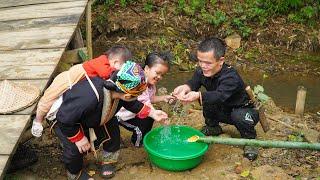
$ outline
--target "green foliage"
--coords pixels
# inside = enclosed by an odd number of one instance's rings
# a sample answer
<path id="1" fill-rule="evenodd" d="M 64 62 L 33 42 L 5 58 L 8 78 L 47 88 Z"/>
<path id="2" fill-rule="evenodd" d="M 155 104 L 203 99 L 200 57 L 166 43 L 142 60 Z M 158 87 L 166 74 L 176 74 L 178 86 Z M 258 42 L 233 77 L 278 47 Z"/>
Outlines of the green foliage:
<path id="1" fill-rule="evenodd" d="M 134 1 L 135 0 L 117 0 L 119 1 L 113 0 L 95 0 L 94 3 L 94 5 L 99 4 L 103 4 L 108 7 L 111 7 L 116 5 L 116 2 L 119 2 L 119 5 L 123 8 L 128 7 L 126 6 Z"/>
<path id="2" fill-rule="evenodd" d="M 304 140 L 304 134 L 301 132 L 292 132 L 292 134 L 288 135 L 288 141 L 301 142 L 305 141 Z"/>
<path id="3" fill-rule="evenodd" d="M 160 38 L 159 36 L 158 43 L 162 50 L 163 48 L 164 50 L 165 46 L 167 46 L 168 42 L 166 37 L 165 36 L 161 36 Z"/>
<path id="4" fill-rule="evenodd" d="M 180 15 L 189 16 L 194 26 L 199 26 L 204 22 L 211 25 L 216 28 L 223 28 L 224 35 L 229 35 L 236 32 L 242 36 L 242 38 L 249 38 L 252 33 L 251 27 L 255 25 L 265 26 L 271 19 L 280 16 L 285 17 L 289 23 L 291 22 L 305 24 L 312 26 L 318 24 L 320 13 L 320 0 L 253 0 L 233 1 L 201 0 L 176 0 L 175 13 Z M 142 4 L 145 12 L 149 13 L 153 11 L 155 6 L 154 2 L 151 0 L 135 1 L 137 0 L 96 0 L 94 4 L 102 4 L 107 7 L 118 6 L 125 8 L 131 3 Z M 224 8 L 219 10 L 219 7 L 226 7 L 225 5 L 231 9 L 230 13 Z M 105 22 L 106 18 L 101 15 L 100 22 Z M 221 6 L 220 4 L 226 4 Z"/>
<path id="5" fill-rule="evenodd" d="M 212 15 L 205 10 L 203 8 L 201 11 L 201 15 L 203 19 L 204 20 L 208 23 L 214 25 L 216 27 L 217 27 L 226 21 L 227 19 L 226 13 L 220 10 L 215 11 L 213 15 Z"/>
<path id="6" fill-rule="evenodd" d="M 105 5 L 109 7 L 110 6 L 114 6 L 115 4 L 115 0 L 105 0 Z"/>
<path id="7" fill-rule="evenodd" d="M 264 93 L 264 89 L 263 86 L 259 85 L 257 85 L 254 87 L 254 91 L 253 89 L 255 96 L 256 94 L 257 99 L 263 103 L 265 103 L 271 98 Z"/>
<path id="8" fill-rule="evenodd" d="M 78 49 L 78 54 L 80 57 L 82 61 L 86 61 L 89 60 L 89 55 L 88 57 L 87 53 L 80 49 L 79 51 Z"/>
<path id="9" fill-rule="evenodd" d="M 178 0 L 177 3 L 177 9 L 176 7 L 177 12 L 182 13 L 183 13 L 188 16 L 193 16 L 199 11 L 205 7 L 206 3 L 206 1 L 204 0 L 192 0 L 188 1 L 182 0 Z"/>
<path id="10" fill-rule="evenodd" d="M 184 0 L 178 0 L 176 9 L 178 13 L 179 12 L 183 12 L 183 10 L 186 6 L 186 1 Z"/>
<path id="11" fill-rule="evenodd" d="M 145 3 L 144 4 L 143 10 L 148 13 L 152 12 L 153 8 L 153 5 L 152 1 L 148 1 Z"/>
<path id="12" fill-rule="evenodd" d="M 182 59 L 181 56 L 186 53 L 186 48 L 182 43 L 178 42 L 174 47 L 173 50 L 174 58 L 173 63 L 179 65 L 184 61 Z"/>
<path id="13" fill-rule="evenodd" d="M 246 25 L 244 21 L 239 18 L 234 18 L 232 21 L 232 25 L 239 31 L 242 36 L 242 37 L 246 38 L 247 37 L 251 34 L 252 31 L 250 27 Z"/>

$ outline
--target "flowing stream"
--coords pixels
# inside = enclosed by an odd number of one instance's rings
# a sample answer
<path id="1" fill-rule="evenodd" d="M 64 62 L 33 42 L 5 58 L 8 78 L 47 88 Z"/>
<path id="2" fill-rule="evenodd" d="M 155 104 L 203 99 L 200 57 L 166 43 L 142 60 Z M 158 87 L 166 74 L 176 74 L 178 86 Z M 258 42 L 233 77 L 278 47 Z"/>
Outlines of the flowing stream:
<path id="1" fill-rule="evenodd" d="M 281 75 L 271 76 L 270 74 L 267 78 L 263 78 L 263 74 L 255 72 L 239 72 L 243 78 L 245 82 L 253 88 L 255 85 L 259 84 L 263 86 L 265 90 L 265 93 L 273 99 L 275 103 L 286 111 L 294 111 L 295 107 L 295 103 L 297 94 L 297 90 L 298 86 L 304 86 L 307 90 L 305 112 L 316 112 L 320 111 L 320 77 L 312 76 L 292 76 L 292 74 L 288 72 Z M 163 86 L 167 88 L 168 92 L 172 92 L 175 87 L 184 83 L 189 79 L 190 79 L 193 73 L 191 72 L 177 72 L 173 71 L 168 73 L 159 83 L 158 88 Z"/>

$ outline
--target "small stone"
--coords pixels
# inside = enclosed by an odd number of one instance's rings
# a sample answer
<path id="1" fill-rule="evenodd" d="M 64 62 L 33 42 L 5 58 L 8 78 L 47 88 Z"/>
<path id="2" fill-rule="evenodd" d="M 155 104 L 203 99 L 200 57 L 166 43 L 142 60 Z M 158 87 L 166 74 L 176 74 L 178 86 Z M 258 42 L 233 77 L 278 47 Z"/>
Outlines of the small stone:
<path id="1" fill-rule="evenodd" d="M 291 124 L 292 123 L 292 119 L 290 117 L 286 116 L 285 115 L 282 119 L 281 117 L 281 121 L 285 122 L 283 123 Z"/>
<path id="2" fill-rule="evenodd" d="M 240 47 L 241 43 L 241 36 L 237 34 L 232 34 L 234 35 L 228 36 L 229 37 L 225 38 L 225 41 L 227 45 L 227 46 L 231 47 L 233 49 L 238 49 Z"/>
<path id="3" fill-rule="evenodd" d="M 240 174 L 242 172 L 243 168 L 241 165 L 236 165 L 235 170 L 234 168 L 235 172 L 235 173 Z"/>

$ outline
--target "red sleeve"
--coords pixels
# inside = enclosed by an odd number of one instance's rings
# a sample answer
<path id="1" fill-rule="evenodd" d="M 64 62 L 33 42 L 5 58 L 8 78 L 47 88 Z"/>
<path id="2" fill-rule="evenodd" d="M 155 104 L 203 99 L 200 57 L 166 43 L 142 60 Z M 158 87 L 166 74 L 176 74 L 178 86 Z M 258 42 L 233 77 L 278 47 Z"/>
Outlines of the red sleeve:
<path id="1" fill-rule="evenodd" d="M 69 140 L 73 143 L 80 141 L 84 136 L 84 132 L 83 131 L 81 127 L 78 132 L 76 132 L 78 133 L 71 137 L 68 137 Z"/>
<path id="2" fill-rule="evenodd" d="M 143 119 L 147 118 L 150 113 L 151 109 L 149 106 L 145 105 L 144 105 L 142 109 L 141 109 L 139 113 L 137 113 L 137 117 L 141 119 Z"/>

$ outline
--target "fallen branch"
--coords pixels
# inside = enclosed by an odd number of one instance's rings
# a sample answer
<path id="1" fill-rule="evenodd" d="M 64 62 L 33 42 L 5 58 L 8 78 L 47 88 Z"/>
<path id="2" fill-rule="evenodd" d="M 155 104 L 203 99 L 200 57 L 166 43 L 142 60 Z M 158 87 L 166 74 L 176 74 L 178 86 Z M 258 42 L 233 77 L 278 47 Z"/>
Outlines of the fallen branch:
<path id="1" fill-rule="evenodd" d="M 268 119 L 278 122 L 283 125 L 294 130 L 296 130 L 298 129 L 284 122 L 269 116 L 266 116 Z"/>

